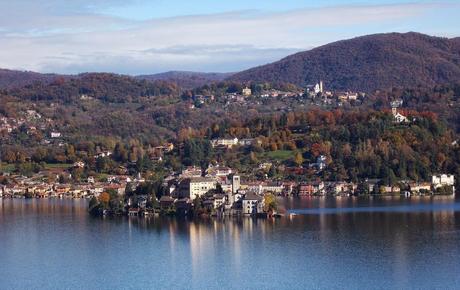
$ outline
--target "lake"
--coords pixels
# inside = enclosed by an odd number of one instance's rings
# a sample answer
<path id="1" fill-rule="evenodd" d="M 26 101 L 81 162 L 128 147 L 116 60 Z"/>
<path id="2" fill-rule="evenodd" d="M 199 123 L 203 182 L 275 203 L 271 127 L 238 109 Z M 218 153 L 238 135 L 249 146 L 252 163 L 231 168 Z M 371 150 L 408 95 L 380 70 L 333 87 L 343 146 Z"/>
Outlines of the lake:
<path id="1" fill-rule="evenodd" d="M 383 289 L 405 289 L 460 288 L 460 203 L 449 197 L 429 198 L 341 198 L 335 199 L 321 198 L 287 199 L 280 201 L 282 209 L 294 214 L 274 220 L 243 218 L 188 220 L 172 218 L 92 218 L 87 213 L 87 200 L 38 200 L 0 199 L 0 289 L 263 289 L 297 289 L 316 288 L 355 289 L 360 288 Z"/>

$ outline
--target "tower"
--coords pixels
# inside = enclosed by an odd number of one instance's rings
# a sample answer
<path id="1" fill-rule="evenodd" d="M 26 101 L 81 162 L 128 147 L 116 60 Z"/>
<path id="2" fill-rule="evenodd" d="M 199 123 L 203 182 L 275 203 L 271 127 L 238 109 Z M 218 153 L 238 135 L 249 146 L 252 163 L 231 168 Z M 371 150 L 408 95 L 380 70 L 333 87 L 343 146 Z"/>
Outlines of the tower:
<path id="1" fill-rule="evenodd" d="M 232 193 L 234 194 L 239 190 L 241 183 L 240 176 L 238 175 L 233 175 L 232 178 Z"/>
<path id="2" fill-rule="evenodd" d="M 321 79 L 320 81 L 319 85 L 320 83 L 320 88 L 319 89 L 322 94 L 323 92 L 323 82 Z"/>

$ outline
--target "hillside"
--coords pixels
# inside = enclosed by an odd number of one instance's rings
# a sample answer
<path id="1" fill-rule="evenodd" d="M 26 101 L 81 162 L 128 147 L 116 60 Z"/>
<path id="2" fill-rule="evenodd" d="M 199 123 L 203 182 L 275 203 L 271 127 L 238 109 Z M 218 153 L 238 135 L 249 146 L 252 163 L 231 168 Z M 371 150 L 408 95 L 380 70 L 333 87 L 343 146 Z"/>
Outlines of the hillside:
<path id="1" fill-rule="evenodd" d="M 149 75 L 142 75 L 135 77 L 139 79 L 153 81 L 157 80 L 161 80 L 175 83 L 179 86 L 184 89 L 190 89 L 205 85 L 210 83 L 215 82 L 221 81 L 231 76 L 231 73 L 202 73 L 198 72 L 176 71 L 167 72 Z"/>
<path id="2" fill-rule="evenodd" d="M 175 84 L 164 81 L 152 81 L 138 80 L 129 76 L 106 73 L 88 73 L 66 78 L 57 78 L 48 83 L 37 82 L 23 87 L 8 90 L 8 94 L 26 100 L 38 101 L 45 100 L 72 102 L 79 98 L 86 97 L 98 99 L 108 102 L 114 102 L 121 103 L 133 101 L 141 97 L 147 97 L 163 95 L 178 95 L 180 90 Z"/>
<path id="3" fill-rule="evenodd" d="M 455 82 L 460 80 L 460 38 L 451 39 L 436 37 L 411 32 L 402 34 L 396 33 L 370 35 L 332 43 L 314 49 L 289 56 L 277 62 L 254 68 L 233 75 L 229 79 L 234 81 L 255 82 L 287 82 L 303 86 L 316 83 L 320 79 L 325 81 L 327 88 L 336 89 L 350 89 L 368 91 L 389 88 L 395 86 L 433 85 L 441 83 Z"/>
<path id="4" fill-rule="evenodd" d="M 20 71 L 4 69 L 0 69 L 0 89 L 9 89 L 17 87 L 21 87 L 27 85 L 33 84 L 35 82 L 49 83 L 59 77 L 66 77 L 64 76 L 60 76 L 53 74 L 43 74 L 34 72 L 26 71 Z"/>

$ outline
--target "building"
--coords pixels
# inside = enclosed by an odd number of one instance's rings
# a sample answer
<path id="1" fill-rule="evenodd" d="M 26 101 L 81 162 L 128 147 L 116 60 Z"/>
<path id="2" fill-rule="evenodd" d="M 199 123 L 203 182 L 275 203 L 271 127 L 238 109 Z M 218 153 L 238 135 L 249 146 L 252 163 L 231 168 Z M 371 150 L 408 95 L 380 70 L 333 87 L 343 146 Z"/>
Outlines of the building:
<path id="1" fill-rule="evenodd" d="M 245 187 L 248 191 L 253 192 L 257 194 L 263 194 L 267 192 L 270 192 L 279 195 L 283 192 L 284 188 L 283 184 L 274 182 L 275 183 L 263 182 L 251 182 L 253 183 L 245 184 Z"/>
<path id="2" fill-rule="evenodd" d="M 431 192 L 431 184 L 427 182 L 418 183 L 414 182 L 409 184 L 410 191 L 413 193 L 421 193 L 425 192 L 426 193 Z"/>
<path id="3" fill-rule="evenodd" d="M 232 178 L 232 194 L 233 194 L 237 193 L 241 186 L 241 179 L 239 175 L 233 175 Z"/>
<path id="4" fill-rule="evenodd" d="M 51 138 L 60 138 L 61 137 L 61 133 L 59 132 L 51 132 L 50 135 Z"/>
<path id="5" fill-rule="evenodd" d="M 315 168 L 318 170 L 322 170 L 326 168 L 327 164 L 327 157 L 323 155 L 319 155 L 321 156 L 318 156 L 315 163 L 310 164 L 310 167 Z"/>
<path id="6" fill-rule="evenodd" d="M 318 93 L 323 93 L 324 88 L 323 85 L 323 81 L 320 81 L 320 82 L 313 86 L 312 90 L 315 95 L 320 94 Z"/>
<path id="7" fill-rule="evenodd" d="M 298 190 L 298 195 L 301 196 L 323 195 L 325 194 L 325 186 L 324 182 L 320 181 L 321 182 L 304 183 L 299 185 Z"/>
<path id="8" fill-rule="evenodd" d="M 200 177 L 194 177 L 196 178 L 191 178 L 188 180 L 189 188 L 188 197 L 192 200 L 193 200 L 198 197 L 200 197 L 208 192 L 209 190 L 216 189 L 217 182 L 213 179 Z"/>
<path id="9" fill-rule="evenodd" d="M 212 146 L 215 147 L 221 146 L 224 147 L 230 148 L 238 144 L 238 138 L 232 138 L 234 139 L 229 138 L 231 139 L 213 139 L 211 142 Z"/>
<path id="10" fill-rule="evenodd" d="M 252 90 L 250 88 L 246 87 L 244 89 L 243 87 L 242 94 L 244 96 L 251 96 L 252 94 Z"/>
<path id="11" fill-rule="evenodd" d="M 175 202 L 176 212 L 180 215 L 187 215 L 190 211 L 192 208 L 192 201 L 188 198 L 184 198 L 180 199 Z"/>
<path id="12" fill-rule="evenodd" d="M 439 174 L 441 175 L 436 175 L 432 176 L 432 186 L 434 190 L 436 190 L 445 187 L 449 187 L 452 189 L 452 193 L 455 194 L 455 179 L 454 175 L 450 174 Z"/>
<path id="13" fill-rule="evenodd" d="M 242 146 L 249 146 L 255 143 L 256 141 L 256 139 L 252 138 L 244 138 L 246 139 L 242 139 L 238 141 L 238 144 Z M 261 141 L 257 140 L 257 142 L 260 146 Z"/>
<path id="14" fill-rule="evenodd" d="M 394 119 L 396 123 L 408 123 L 409 121 L 409 119 L 405 116 L 398 112 L 398 108 L 400 105 L 400 103 L 398 103 L 392 102 L 391 107 L 392 105 L 392 112 Z"/>
<path id="15" fill-rule="evenodd" d="M 175 200 L 175 199 L 169 196 L 164 195 L 164 196 L 161 197 L 159 201 L 161 210 L 162 209 L 167 209 L 171 207 L 174 204 Z"/>
<path id="16" fill-rule="evenodd" d="M 96 154 L 96 158 L 101 158 L 108 157 L 112 155 L 112 152 L 110 151 L 101 151 L 103 152 L 98 152 L 100 153 Z"/>
<path id="17" fill-rule="evenodd" d="M 181 174 L 178 176 L 181 178 L 186 178 L 201 177 L 202 175 L 202 170 L 200 167 L 190 166 L 182 170 Z"/>
<path id="18" fill-rule="evenodd" d="M 259 213 L 263 213 L 264 202 L 264 198 L 251 192 L 246 194 L 242 201 L 242 210 L 243 214 L 250 215 L 254 215 Z"/>
<path id="19" fill-rule="evenodd" d="M 350 182 L 336 182 L 332 184 L 332 192 L 337 195 L 346 194 L 353 194 L 357 189 L 357 185 L 354 183 Z"/>
<path id="20" fill-rule="evenodd" d="M 75 168 L 83 168 L 85 167 L 85 163 L 81 161 L 78 161 L 74 163 L 73 166 Z"/>
<path id="21" fill-rule="evenodd" d="M 206 172 L 206 177 L 225 177 L 233 173 L 233 170 L 229 167 L 217 165 L 214 165 L 210 164 L 207 169 Z"/>

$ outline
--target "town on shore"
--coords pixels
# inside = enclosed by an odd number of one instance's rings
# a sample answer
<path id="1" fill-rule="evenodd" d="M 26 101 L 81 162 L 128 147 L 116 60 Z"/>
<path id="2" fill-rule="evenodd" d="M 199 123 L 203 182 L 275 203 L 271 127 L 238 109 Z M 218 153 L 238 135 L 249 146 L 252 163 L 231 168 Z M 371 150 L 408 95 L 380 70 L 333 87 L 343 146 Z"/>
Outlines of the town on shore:
<path id="1" fill-rule="evenodd" d="M 456 167 L 446 156 L 458 148 L 458 143 L 450 132 L 442 126 L 433 113 L 401 111 L 404 101 L 395 97 L 390 103 L 391 111 L 385 112 L 335 111 L 291 112 L 265 119 L 251 119 L 244 124 L 215 123 L 209 128 L 179 130 L 177 138 L 158 142 L 154 146 L 131 139 L 128 144 L 110 139 L 91 143 L 70 138 L 53 121 L 30 107 L 20 118 L 0 118 L 0 131 L 5 142 L 39 143 L 40 147 L 29 151 L 12 146 L 4 146 L 1 166 L 9 169 L 0 168 L 0 198 L 90 198 L 89 211 L 95 215 L 228 215 L 275 216 L 279 214 L 276 196 L 332 196 L 336 197 L 378 195 L 407 196 L 422 195 L 455 195 L 455 175 L 444 169 Z M 322 80 L 297 94 L 274 90 L 257 92 L 257 98 L 249 87 L 243 87 L 240 93 L 225 94 L 226 106 L 231 102 L 257 102 L 265 98 L 286 98 L 307 97 L 315 103 L 334 105 L 336 109 L 348 103 L 355 105 L 365 100 L 365 93 L 326 91 Z M 420 146 L 431 136 L 445 143 L 442 148 L 446 153 L 433 151 L 434 158 L 412 157 L 425 149 Z M 197 108 L 215 100 L 213 96 L 192 95 Z M 245 167 L 243 173 L 230 165 L 237 155 L 239 168 Z M 82 94 L 81 99 L 86 102 L 90 97 Z M 333 126 L 337 136 L 328 132 Z M 358 121 L 360 127 L 353 128 Z"/>
<path id="2" fill-rule="evenodd" d="M 161 185 L 162 196 L 149 194 L 149 187 L 154 186 L 150 181 L 143 179 L 140 173 L 136 176 L 120 175 L 107 176 L 104 180 L 96 180 L 91 175 L 86 182 L 66 182 L 62 180 L 62 170 L 54 182 L 42 182 L 51 172 L 41 172 L 30 177 L 15 175 L 6 175 L 11 182 L 6 185 L 0 185 L 0 198 L 83 198 L 90 199 L 89 211 L 96 215 L 152 215 L 228 215 L 273 216 L 278 214 L 276 197 L 304 196 L 325 196 L 340 197 L 374 195 L 408 196 L 419 195 L 455 195 L 455 179 L 453 175 L 447 174 L 433 175 L 430 182 L 418 182 L 407 180 L 400 181 L 398 185 L 386 186 L 378 179 L 367 179 L 360 182 L 332 181 L 297 182 L 291 181 L 275 181 L 268 179 L 261 181 L 247 180 L 230 167 L 210 164 L 206 170 L 194 166 L 186 167 L 180 172 L 176 172 L 165 177 Z M 317 164 L 311 165 L 321 169 L 325 158 L 319 157 Z M 75 162 L 74 167 L 83 166 L 82 162 Z M 261 168 L 272 164 L 261 164 Z"/>

